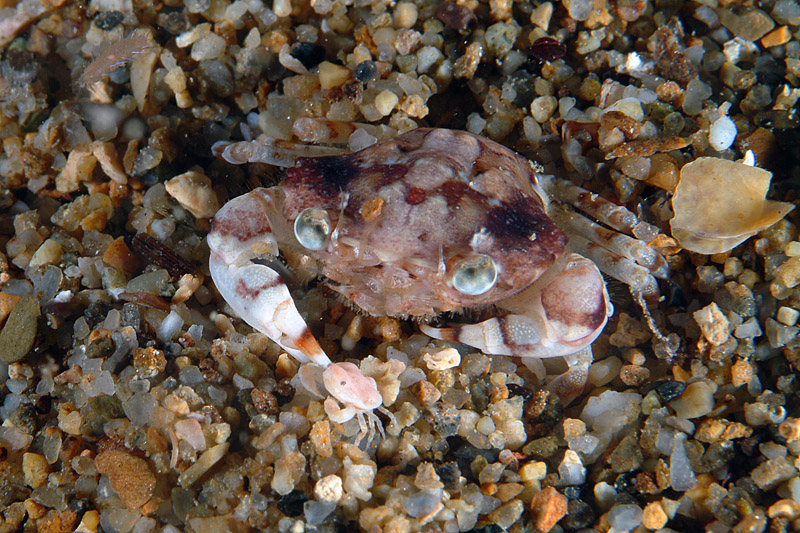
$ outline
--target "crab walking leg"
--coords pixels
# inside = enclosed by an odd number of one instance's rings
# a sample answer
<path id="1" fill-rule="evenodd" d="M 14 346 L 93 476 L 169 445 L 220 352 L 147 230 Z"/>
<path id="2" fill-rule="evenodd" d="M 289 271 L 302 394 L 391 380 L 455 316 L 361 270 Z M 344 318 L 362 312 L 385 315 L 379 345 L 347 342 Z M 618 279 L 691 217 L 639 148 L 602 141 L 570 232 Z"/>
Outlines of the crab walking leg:
<path id="1" fill-rule="evenodd" d="M 321 348 L 297 310 L 285 283 L 274 269 L 250 261 L 255 257 L 267 254 L 276 255 L 277 245 L 267 213 L 275 205 L 267 189 L 257 189 L 227 203 L 215 216 L 208 240 L 211 252 L 209 266 L 214 283 L 222 296 L 242 319 L 277 343 L 292 356 L 303 362 L 310 361 L 325 368 L 332 362 Z"/>
<path id="2" fill-rule="evenodd" d="M 591 344 L 601 332 L 613 310 L 601 273 L 591 261 L 575 253 L 568 253 L 563 255 L 543 276 L 523 292 L 498 304 L 502 308 L 509 310 L 512 314 L 490 319 L 478 324 L 439 329 L 424 325 L 420 326 L 423 332 L 434 338 L 456 341 L 476 347 L 489 354 L 545 358 L 571 354 Z"/>
<path id="3" fill-rule="evenodd" d="M 336 155 L 341 155 L 348 152 L 341 148 L 321 146 L 305 145 L 261 135 L 253 141 L 230 142 L 224 141 L 217 141 L 212 147 L 212 152 L 217 156 L 232 164 L 241 164 L 257 162 L 265 163 L 281 167 L 293 167 L 300 157 L 316 157 Z"/>
<path id="4" fill-rule="evenodd" d="M 537 174 L 537 182 L 545 190 L 548 195 L 571 205 L 613 228 L 626 233 L 632 234 L 638 239 L 649 242 L 656 238 L 660 230 L 655 226 L 639 220 L 635 214 L 623 206 L 617 205 L 603 198 L 564 179 L 558 179 L 551 175 Z"/>
<path id="5" fill-rule="evenodd" d="M 642 241 L 612 230 L 607 229 L 577 212 L 571 212 L 564 209 L 554 208 L 547 213 L 564 231 L 571 235 L 578 234 L 615 254 L 629 259 L 648 269 L 655 277 L 666 279 L 669 274 L 668 264 L 662 255 Z"/>

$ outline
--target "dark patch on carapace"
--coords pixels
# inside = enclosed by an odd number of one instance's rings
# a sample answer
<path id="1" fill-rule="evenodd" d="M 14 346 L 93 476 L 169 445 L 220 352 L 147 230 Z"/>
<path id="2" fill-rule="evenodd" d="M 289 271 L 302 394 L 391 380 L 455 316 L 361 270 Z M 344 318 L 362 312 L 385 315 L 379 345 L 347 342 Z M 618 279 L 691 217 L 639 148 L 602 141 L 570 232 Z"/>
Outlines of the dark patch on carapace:
<path id="1" fill-rule="evenodd" d="M 566 245 L 566 236 L 546 214 L 541 203 L 532 198 L 519 195 L 510 202 L 503 205 L 490 209 L 487 215 L 487 221 L 486 228 L 491 234 L 500 240 L 506 238 L 532 240 L 537 241 L 541 239 L 549 242 L 562 241 L 561 246 Z"/>
<path id="2" fill-rule="evenodd" d="M 287 170 L 287 179 L 296 180 L 311 189 L 315 189 L 319 194 L 327 199 L 338 197 L 340 191 L 345 190 L 348 184 L 359 174 L 360 170 L 358 166 L 354 164 L 352 155 L 342 155 L 311 158 L 302 158 L 298 159 L 297 165 Z"/>
<path id="3" fill-rule="evenodd" d="M 447 205 L 451 207 L 459 203 L 461 199 L 470 189 L 468 184 L 466 183 L 451 180 L 446 182 L 439 187 L 438 186 L 437 192 L 447 201 Z"/>
<path id="4" fill-rule="evenodd" d="M 410 187 L 406 193 L 405 199 L 408 204 L 413 206 L 418 205 L 424 202 L 426 198 L 426 193 L 423 189 L 416 187 Z"/>

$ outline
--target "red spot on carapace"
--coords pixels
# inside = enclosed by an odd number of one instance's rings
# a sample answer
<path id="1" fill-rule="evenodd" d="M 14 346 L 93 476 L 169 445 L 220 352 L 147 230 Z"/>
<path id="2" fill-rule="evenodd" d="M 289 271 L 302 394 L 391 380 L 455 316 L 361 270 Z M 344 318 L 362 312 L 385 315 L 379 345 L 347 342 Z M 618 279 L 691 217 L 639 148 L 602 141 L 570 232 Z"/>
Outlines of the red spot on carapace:
<path id="1" fill-rule="evenodd" d="M 407 192 L 405 198 L 407 203 L 411 205 L 418 205 L 425 201 L 426 197 L 426 193 L 423 189 L 415 187 L 411 187 Z"/>

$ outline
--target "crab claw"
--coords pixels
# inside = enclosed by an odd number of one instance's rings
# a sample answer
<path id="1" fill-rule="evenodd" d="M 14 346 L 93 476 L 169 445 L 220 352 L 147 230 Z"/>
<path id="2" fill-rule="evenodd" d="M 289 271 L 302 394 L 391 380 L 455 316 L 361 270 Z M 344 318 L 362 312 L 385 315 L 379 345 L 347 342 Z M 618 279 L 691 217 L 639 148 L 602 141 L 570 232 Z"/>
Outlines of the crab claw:
<path id="1" fill-rule="evenodd" d="M 459 342 L 478 348 L 489 354 L 544 358 L 571 354 L 591 344 L 601 332 L 613 310 L 600 272 L 593 262 L 577 254 L 569 253 L 563 255 L 544 275 L 523 292 L 498 304 L 503 308 L 509 310 L 511 314 L 490 319 L 478 324 L 439 329 L 424 325 L 420 326 L 423 332 L 434 338 Z"/>
<path id="2" fill-rule="evenodd" d="M 211 253 L 209 263 L 210 273 L 219 292 L 239 317 L 277 343 L 288 353 L 302 362 L 310 361 L 324 367 L 332 363 L 321 348 L 297 310 L 288 288 L 277 272 L 267 266 L 252 262 L 253 258 L 266 255 L 274 258 L 277 254 L 277 245 L 268 214 L 274 207 L 274 200 L 267 189 L 256 189 L 227 203 L 215 216 L 208 240 Z"/>

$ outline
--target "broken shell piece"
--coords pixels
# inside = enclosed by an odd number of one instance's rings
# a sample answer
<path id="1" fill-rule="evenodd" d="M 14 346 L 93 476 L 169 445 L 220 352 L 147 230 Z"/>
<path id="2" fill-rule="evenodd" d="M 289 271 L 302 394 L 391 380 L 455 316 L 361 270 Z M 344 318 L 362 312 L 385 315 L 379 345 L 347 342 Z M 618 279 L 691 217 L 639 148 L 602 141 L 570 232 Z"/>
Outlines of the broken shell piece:
<path id="1" fill-rule="evenodd" d="M 703 254 L 721 253 L 730 250 L 758 232 L 776 223 L 795 207 L 789 203 L 765 200 L 772 174 L 763 169 L 714 157 L 702 157 L 682 167 L 672 203 L 675 216 L 671 221 L 672 235 L 684 249 Z"/>

